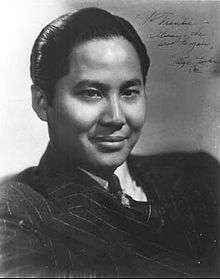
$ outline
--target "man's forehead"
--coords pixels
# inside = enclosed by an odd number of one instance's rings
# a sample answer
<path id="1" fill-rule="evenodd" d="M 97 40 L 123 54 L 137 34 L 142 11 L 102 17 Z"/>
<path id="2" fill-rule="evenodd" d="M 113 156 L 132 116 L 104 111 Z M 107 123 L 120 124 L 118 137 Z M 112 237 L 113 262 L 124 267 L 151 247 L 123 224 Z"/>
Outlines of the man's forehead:
<path id="1" fill-rule="evenodd" d="M 138 60 L 137 54 L 131 43 L 121 37 L 116 38 L 100 39 L 93 40 L 86 42 L 75 48 L 73 50 L 71 54 L 71 60 L 76 62 L 80 66 L 92 64 L 92 65 L 97 64 L 108 64 L 112 65 L 116 64 L 130 60 Z"/>

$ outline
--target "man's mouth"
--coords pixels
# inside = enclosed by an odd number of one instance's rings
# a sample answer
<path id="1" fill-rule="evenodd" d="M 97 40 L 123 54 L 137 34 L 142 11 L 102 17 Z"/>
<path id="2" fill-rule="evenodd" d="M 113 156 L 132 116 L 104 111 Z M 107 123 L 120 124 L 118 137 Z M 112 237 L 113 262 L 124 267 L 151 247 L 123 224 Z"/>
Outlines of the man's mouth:
<path id="1" fill-rule="evenodd" d="M 98 135 L 94 137 L 93 136 L 92 140 L 94 143 L 100 150 L 108 152 L 112 152 L 114 151 L 121 150 L 124 146 L 128 137 L 121 135 Z"/>
<path id="2" fill-rule="evenodd" d="M 126 139 L 128 137 L 122 136 L 106 136 L 98 135 L 100 136 L 96 136 L 93 138 L 95 141 L 102 142 L 120 142 Z"/>

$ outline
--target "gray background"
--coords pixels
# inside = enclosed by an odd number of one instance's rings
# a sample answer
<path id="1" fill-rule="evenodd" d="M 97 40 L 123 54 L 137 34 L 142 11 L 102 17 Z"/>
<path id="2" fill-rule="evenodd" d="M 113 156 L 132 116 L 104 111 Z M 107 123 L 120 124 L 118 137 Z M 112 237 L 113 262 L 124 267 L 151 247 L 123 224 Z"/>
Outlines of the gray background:
<path id="1" fill-rule="evenodd" d="M 219 98 L 220 94 L 220 44 L 219 23 L 220 2 L 210 1 L 143 1 L 97 0 L 93 1 L 55 0 L 44 1 L 40 0 L 15 0 L 13 1 L 1 1 L 0 8 L 2 14 L 0 23 L 2 27 L 0 50 L 0 95 L 1 99 L 0 108 L 0 176 L 21 170 L 26 167 L 37 164 L 46 146 L 48 139 L 46 123 L 42 122 L 37 118 L 32 110 L 30 89 L 31 81 L 29 75 L 29 57 L 34 40 L 42 28 L 54 18 L 68 11 L 83 7 L 94 6 L 105 8 L 128 19 L 135 27 L 145 42 L 151 59 L 151 66 L 147 80 L 148 108 L 147 120 L 140 140 L 133 152 L 150 154 L 180 150 L 205 150 L 220 160 L 220 102 Z"/>

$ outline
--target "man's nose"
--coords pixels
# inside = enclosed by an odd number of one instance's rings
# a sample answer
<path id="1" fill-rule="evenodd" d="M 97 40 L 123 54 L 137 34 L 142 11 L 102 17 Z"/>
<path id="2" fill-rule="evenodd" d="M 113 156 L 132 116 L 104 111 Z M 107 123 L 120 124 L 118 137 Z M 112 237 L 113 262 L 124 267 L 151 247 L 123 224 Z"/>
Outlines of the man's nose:
<path id="1" fill-rule="evenodd" d="M 119 128 L 124 125 L 126 121 L 125 117 L 124 112 L 120 103 L 120 101 L 119 96 L 112 96 L 108 101 L 108 102 L 106 105 L 105 110 L 103 114 L 102 120 L 102 124 L 106 126 L 116 127 Z"/>

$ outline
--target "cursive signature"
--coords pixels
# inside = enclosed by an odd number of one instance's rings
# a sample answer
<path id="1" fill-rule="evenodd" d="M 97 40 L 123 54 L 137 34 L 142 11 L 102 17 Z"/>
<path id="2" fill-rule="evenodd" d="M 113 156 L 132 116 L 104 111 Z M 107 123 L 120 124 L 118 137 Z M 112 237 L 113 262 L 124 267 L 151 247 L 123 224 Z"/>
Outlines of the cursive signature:
<path id="1" fill-rule="evenodd" d="M 146 17 L 143 23 L 144 24 L 146 24 L 149 20 L 149 22 L 153 22 L 157 21 L 158 25 L 165 26 L 182 26 L 180 25 L 186 26 L 193 25 L 195 24 L 192 19 L 191 17 L 186 17 L 186 16 L 182 18 L 175 18 L 175 14 L 171 12 L 165 12 L 153 11 L 150 15 Z"/>
<path id="2" fill-rule="evenodd" d="M 160 49 L 170 49 L 170 51 L 178 51 L 174 60 L 174 65 L 179 69 L 187 69 L 189 72 L 200 73 L 204 67 L 214 63 L 218 63 L 215 57 L 207 57 L 206 52 L 211 50 L 213 47 L 213 43 L 209 29 L 211 28 L 206 28 L 210 21 L 196 17 L 193 18 L 187 15 L 179 15 L 169 10 L 161 12 L 162 11 L 154 10 L 147 15 L 144 15 L 144 19 L 143 24 L 149 23 L 153 23 L 157 28 L 157 30 L 149 34 L 150 40 L 153 40 Z M 180 57 L 179 53 L 182 53 Z"/>
<path id="3" fill-rule="evenodd" d="M 182 38 L 183 35 L 181 34 L 169 33 L 169 32 L 165 30 L 166 31 L 162 31 L 157 33 L 150 34 L 149 37 L 152 39 L 157 38 L 161 39 L 162 38 Z"/>
<path id="4" fill-rule="evenodd" d="M 171 38 L 185 39 L 187 37 L 189 38 L 190 36 L 196 38 L 196 37 L 199 38 L 207 36 L 207 34 L 203 32 L 202 31 L 204 27 L 203 26 L 198 29 L 194 30 L 190 32 L 188 32 L 188 36 L 186 33 L 182 32 L 177 32 L 175 29 L 175 32 L 170 31 L 166 30 L 161 31 L 153 33 L 152 33 L 148 36 L 152 39 L 156 39 Z"/>
<path id="5" fill-rule="evenodd" d="M 211 47 L 211 43 L 207 41 L 197 41 L 191 40 L 189 39 L 191 38 L 186 36 L 182 38 L 181 36 L 179 37 L 177 37 L 177 39 L 169 41 L 167 40 L 161 40 L 157 45 L 160 47 L 170 47 L 175 45 L 184 46 L 185 48 L 184 52 L 187 53 L 192 52 L 194 49 L 199 48 L 205 48 L 209 46 Z"/>
<path id="6" fill-rule="evenodd" d="M 187 68 L 188 72 L 200 73 L 202 72 L 202 67 L 207 66 L 211 64 L 213 64 L 220 63 L 218 62 L 216 57 L 198 56 L 197 56 L 193 58 L 189 56 L 177 56 L 179 57 L 174 57 L 174 65 L 177 65 L 178 67 L 177 69 Z"/>
<path id="7" fill-rule="evenodd" d="M 151 34 L 148 36 L 152 39 L 159 39 L 158 43 L 157 41 L 157 46 L 162 47 L 171 47 L 175 45 L 185 48 L 184 53 L 188 53 L 193 51 L 193 50 L 197 48 L 204 49 L 208 47 L 211 47 L 211 44 L 209 40 L 203 36 L 199 35 L 196 36 L 197 31 L 191 32 L 190 35 L 183 34 L 177 33 L 178 34 L 172 33 L 167 32 L 169 31 L 162 31 L 160 32 Z M 192 32 L 195 35 L 191 35 Z"/>

